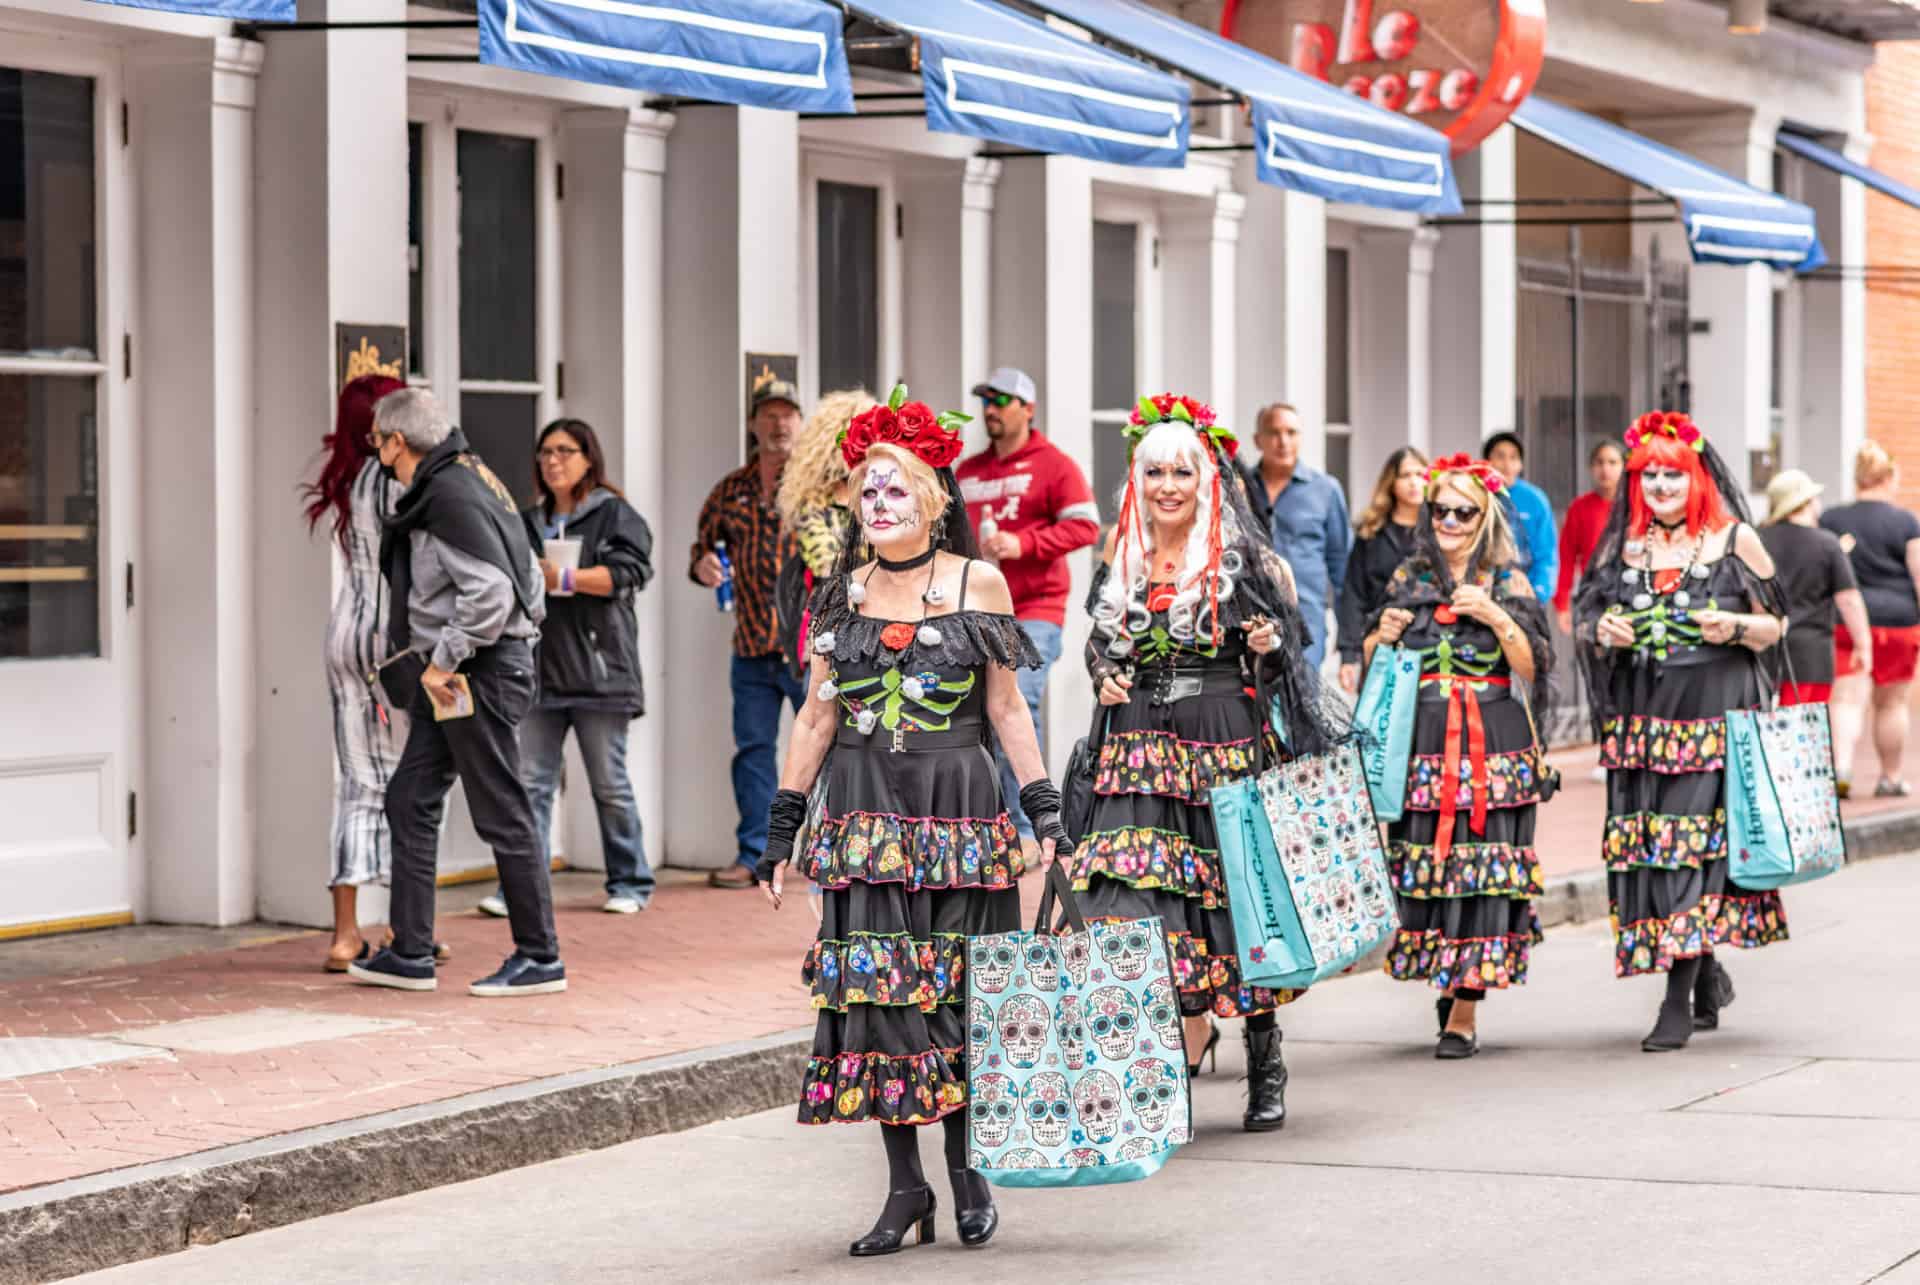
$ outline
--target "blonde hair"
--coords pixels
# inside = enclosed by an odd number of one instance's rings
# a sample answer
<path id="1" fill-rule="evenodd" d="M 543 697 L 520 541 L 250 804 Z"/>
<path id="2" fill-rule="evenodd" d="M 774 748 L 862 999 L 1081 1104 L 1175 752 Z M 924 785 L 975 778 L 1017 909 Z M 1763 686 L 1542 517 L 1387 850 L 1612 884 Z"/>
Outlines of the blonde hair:
<path id="1" fill-rule="evenodd" d="M 1369 539 L 1377 535 L 1391 518 L 1396 506 L 1394 491 L 1400 470 L 1408 458 L 1416 460 L 1423 469 L 1429 464 L 1428 458 L 1415 447 L 1408 445 L 1397 449 L 1389 456 L 1378 478 L 1368 505 L 1355 525 L 1356 534 L 1362 538 Z"/>
<path id="2" fill-rule="evenodd" d="M 1131 467 L 1133 513 L 1121 515 L 1127 526 L 1127 538 L 1114 550 L 1113 569 L 1092 612 L 1096 623 L 1114 633 L 1145 625 L 1149 572 L 1157 550 L 1150 545 L 1152 526 L 1145 509 L 1145 469 L 1151 465 L 1189 464 L 1197 472 L 1196 505 L 1192 526 L 1175 575 L 1175 596 L 1168 610 L 1168 628 L 1174 637 L 1184 642 L 1212 632 L 1217 622 L 1204 618 L 1210 557 L 1208 549 L 1217 461 L 1192 425 L 1168 420 L 1151 428 L 1135 448 Z M 1222 506 L 1220 536 L 1223 549 L 1217 593 L 1218 602 L 1227 602 L 1241 568 L 1237 545 L 1241 537 L 1231 506 Z"/>
<path id="3" fill-rule="evenodd" d="M 849 472 L 842 457 L 838 438 L 855 416 L 876 404 L 876 399 L 863 388 L 830 392 L 822 396 L 798 434 L 782 475 L 775 503 L 783 521 L 791 526 L 808 515 L 828 508 L 836 502 L 836 490 L 848 480 Z"/>
<path id="4" fill-rule="evenodd" d="M 1470 569 L 1490 570 L 1515 563 L 1518 558 L 1518 547 L 1503 505 L 1486 487 L 1479 477 L 1467 470 L 1451 470 L 1434 476 L 1428 487 L 1429 504 L 1443 486 L 1449 486 L 1478 504 L 1482 514 L 1480 528 L 1472 554 Z"/>
<path id="5" fill-rule="evenodd" d="M 866 456 L 851 472 L 848 478 L 850 492 L 857 494 L 872 463 L 877 459 L 889 460 L 900 466 L 910 492 L 914 495 L 921 519 L 937 534 L 937 527 L 950 502 L 950 497 L 937 472 L 925 461 L 911 451 L 889 442 L 878 442 L 870 447 Z"/>
<path id="6" fill-rule="evenodd" d="M 1868 438 L 1860 447 L 1856 455 L 1854 467 L 1854 478 L 1856 489 L 1869 489 L 1881 486 L 1892 480 L 1897 470 L 1897 465 L 1888 451 L 1877 441 Z"/>

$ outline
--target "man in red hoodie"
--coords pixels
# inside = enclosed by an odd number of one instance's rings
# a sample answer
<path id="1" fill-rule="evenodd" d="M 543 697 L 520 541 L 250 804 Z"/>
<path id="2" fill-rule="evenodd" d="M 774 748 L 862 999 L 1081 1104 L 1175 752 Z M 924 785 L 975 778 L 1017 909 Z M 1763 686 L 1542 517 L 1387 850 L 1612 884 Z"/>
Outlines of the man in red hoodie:
<path id="1" fill-rule="evenodd" d="M 1015 614 L 1045 661 L 1042 669 L 1017 671 L 1018 684 L 1032 714 L 1037 734 L 1045 745 L 1041 708 L 1047 672 L 1060 655 L 1071 573 L 1065 556 L 1095 542 L 1099 535 L 1099 510 L 1079 466 L 1033 426 L 1036 392 L 1033 379 L 1021 370 L 1002 366 L 972 390 L 981 402 L 990 448 L 963 461 L 955 472 L 983 553 L 998 563 L 1012 595 Z M 1018 786 L 1003 755 L 1000 759 L 1003 798 L 1023 839 L 1033 839 L 1031 824 L 1018 807 Z"/>

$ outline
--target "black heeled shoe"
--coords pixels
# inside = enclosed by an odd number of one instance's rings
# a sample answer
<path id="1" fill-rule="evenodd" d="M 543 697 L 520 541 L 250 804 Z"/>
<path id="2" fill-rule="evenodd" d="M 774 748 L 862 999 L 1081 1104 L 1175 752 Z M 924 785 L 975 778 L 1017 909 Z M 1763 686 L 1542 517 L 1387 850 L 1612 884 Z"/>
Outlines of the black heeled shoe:
<path id="1" fill-rule="evenodd" d="M 857 1257 L 888 1255 L 901 1251 L 908 1231 L 917 1227 L 917 1235 L 913 1243 L 922 1245 L 934 1243 L 937 1200 L 930 1185 L 903 1191 L 890 1192 L 882 1214 L 871 1231 L 850 1245 L 850 1255 Z"/>
<path id="2" fill-rule="evenodd" d="M 1720 1010 L 1731 1005 L 1735 998 L 1735 991 L 1729 972 L 1710 955 L 1705 962 L 1694 990 L 1692 1024 L 1695 1031 L 1709 1031 L 1718 1029 Z"/>
<path id="3" fill-rule="evenodd" d="M 1217 1049 L 1220 1039 L 1220 1031 L 1217 1025 L 1209 1025 L 1209 1036 L 1198 1057 L 1189 1063 L 1190 1079 L 1196 1077 L 1201 1073 L 1202 1065 L 1210 1063 L 1210 1069 L 1217 1071 Z"/>
<path id="4" fill-rule="evenodd" d="M 1477 1031 L 1466 1036 L 1456 1032 L 1443 1030 L 1438 1039 L 1435 1050 L 1435 1057 L 1440 1060 L 1463 1060 L 1476 1056 L 1478 1051 Z"/>
<path id="5" fill-rule="evenodd" d="M 1287 1118 L 1284 1097 L 1288 1077 L 1281 1050 L 1281 1033 L 1276 1027 L 1262 1031 L 1246 1030 L 1248 1102 L 1243 1118 L 1243 1128 L 1253 1133 L 1282 1129 Z"/>
<path id="6" fill-rule="evenodd" d="M 956 1226 L 962 1246 L 977 1247 L 987 1244 L 997 1230 L 999 1221 L 997 1208 L 983 1177 L 971 1169 L 948 1169 L 956 1206 Z"/>
<path id="7" fill-rule="evenodd" d="M 1670 998 L 1662 1004 L 1654 1027 L 1642 1041 L 1642 1049 L 1646 1052 L 1676 1051 L 1685 1047 L 1690 1039 L 1694 1024 L 1685 995 L 1676 1003 Z"/>

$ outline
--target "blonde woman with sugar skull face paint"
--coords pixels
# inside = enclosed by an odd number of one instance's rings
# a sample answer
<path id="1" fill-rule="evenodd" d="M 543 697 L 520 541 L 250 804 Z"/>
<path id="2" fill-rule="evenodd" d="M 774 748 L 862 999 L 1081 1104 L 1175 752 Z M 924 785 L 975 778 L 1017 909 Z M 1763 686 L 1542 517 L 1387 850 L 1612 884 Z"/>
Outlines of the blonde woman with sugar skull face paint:
<path id="1" fill-rule="evenodd" d="M 799 1109 L 802 1124 L 878 1122 L 889 1161 L 890 1189 L 874 1229 L 850 1246 L 852 1256 L 884 1255 L 933 1238 L 936 1197 L 921 1168 L 917 1125 L 941 1123 L 960 1241 L 977 1246 L 992 1237 L 999 1217 L 983 1179 L 969 1166 L 966 1048 L 979 1045 L 989 1014 L 967 1015 L 964 976 L 1013 969 L 1014 959 L 967 959 L 968 939 L 1020 927 L 1018 880 L 1026 863 L 987 744 L 990 727 L 1024 785 L 1020 799 L 1034 823 L 1043 865 L 1064 841 L 1058 793 L 1046 778 L 1029 712 L 1013 671 L 1040 663 L 997 569 L 978 560 L 950 465 L 960 452 L 959 414 L 937 416 L 897 387 L 889 401 L 853 416 L 840 442 L 850 508 L 837 563 L 810 598 L 811 693 L 795 725 L 770 819 L 768 849 L 756 872 L 773 907 L 780 907 L 789 859 L 822 890 L 822 922 L 802 972 L 819 1013 Z M 1053 1016 L 1037 1005 L 996 1017 L 1019 1028 L 1007 1046 L 1035 1050 Z M 800 853 L 793 844 L 824 762 L 824 808 Z M 1009 1118 L 1018 1101 L 995 1089 L 985 1125 Z"/>
<path id="2" fill-rule="evenodd" d="M 1307 637 L 1289 569 L 1267 545 L 1231 462 L 1236 443 L 1204 404 L 1167 393 L 1142 400 L 1127 431 L 1131 444 L 1128 482 L 1089 602 L 1094 625 L 1086 659 L 1106 718 L 1095 770 L 1092 815 L 1075 860 L 1075 882 L 1087 917 L 1129 921 L 1157 915 L 1166 929 L 1174 961 L 1184 1050 L 1171 1050 L 1196 1072 L 1220 1037 L 1209 1017 L 1246 1019 L 1250 1098 L 1242 1123 L 1248 1131 L 1276 1130 L 1284 1125 L 1286 1073 L 1275 1009 L 1298 996 L 1243 984 L 1209 799 L 1211 788 L 1254 772 L 1256 736 L 1276 758 L 1279 744 L 1248 688 L 1257 673 L 1286 711 L 1285 743 L 1296 754 L 1327 747 L 1338 734 L 1321 712 L 1317 682 L 1303 657 Z M 1130 933 L 1107 935 L 1101 967 L 1122 978 L 1135 963 Z"/>
<path id="3" fill-rule="evenodd" d="M 1541 800 L 1533 718 L 1525 704 L 1524 687 L 1540 693 L 1552 654 L 1546 614 L 1520 564 L 1503 501 L 1507 479 L 1489 463 L 1461 454 L 1438 460 L 1428 472 L 1411 554 L 1395 572 L 1363 648 L 1369 664 L 1381 645 L 1395 644 L 1418 652 L 1421 675 L 1403 817 L 1387 826 L 1390 862 L 1401 926 L 1389 948 L 1386 970 L 1395 979 L 1421 981 L 1439 990 L 1437 1058 L 1459 1060 L 1478 1053 L 1477 1011 L 1488 992 L 1523 983 L 1539 929 L 1530 898 L 1541 886 L 1534 846 L 1535 808 Z"/>
<path id="4" fill-rule="evenodd" d="M 1747 520 L 1742 493 L 1702 431 L 1685 413 L 1649 412 L 1627 431 L 1626 477 L 1576 602 L 1576 634 L 1586 653 L 1602 766 L 1608 769 L 1608 812 L 1603 839 L 1614 928 L 1616 976 L 1666 974 L 1666 991 L 1655 1024 L 1641 1045 L 1649 1053 L 1681 1049 L 1695 1031 L 1715 1030 L 1734 994 L 1731 978 L 1716 956 L 1721 947 L 1754 948 L 1787 938 L 1780 893 L 1743 890 L 1729 878 L 1724 752 L 1727 712 L 1757 707 L 1777 685 L 1778 643 L 1786 632 L 1785 605 L 1767 549 Z"/>

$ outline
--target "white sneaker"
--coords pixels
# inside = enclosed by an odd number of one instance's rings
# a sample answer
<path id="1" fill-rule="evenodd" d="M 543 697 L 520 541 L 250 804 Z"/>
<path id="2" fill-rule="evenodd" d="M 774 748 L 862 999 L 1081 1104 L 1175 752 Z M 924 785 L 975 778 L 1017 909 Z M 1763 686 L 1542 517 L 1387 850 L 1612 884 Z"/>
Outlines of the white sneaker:
<path id="1" fill-rule="evenodd" d="M 478 903 L 478 909 L 483 913 L 490 916 L 500 918 L 506 918 L 510 913 L 502 895 L 497 892 L 487 896 Z"/>
<path id="2" fill-rule="evenodd" d="M 637 899 L 622 895 L 608 897 L 602 907 L 603 911 L 610 914 L 631 915 L 639 912 L 641 906 Z"/>

